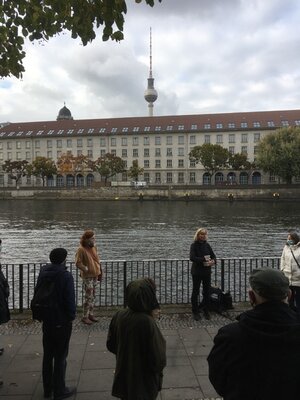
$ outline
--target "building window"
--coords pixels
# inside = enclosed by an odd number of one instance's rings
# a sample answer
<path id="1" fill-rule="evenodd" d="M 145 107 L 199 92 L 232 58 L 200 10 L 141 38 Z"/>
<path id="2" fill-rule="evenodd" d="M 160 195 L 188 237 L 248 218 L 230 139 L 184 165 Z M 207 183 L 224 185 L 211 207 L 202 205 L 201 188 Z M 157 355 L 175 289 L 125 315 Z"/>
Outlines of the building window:
<path id="1" fill-rule="evenodd" d="M 26 141 L 25 146 L 26 149 L 30 149 L 31 147 L 31 142 L 30 141 Z"/>
<path id="2" fill-rule="evenodd" d="M 229 153 L 233 155 L 235 152 L 235 147 L 233 146 L 229 146 L 229 150 L 228 148 Z"/>
<path id="3" fill-rule="evenodd" d="M 19 141 L 16 142 L 16 147 L 17 149 L 21 149 L 21 142 Z"/>
<path id="4" fill-rule="evenodd" d="M 149 168 L 150 166 L 150 161 L 148 160 L 144 160 L 144 168 Z"/>
<path id="5" fill-rule="evenodd" d="M 268 121 L 267 124 L 268 127 L 274 127 L 275 126 L 274 121 Z"/>
<path id="6" fill-rule="evenodd" d="M 122 137 L 122 146 L 127 146 L 127 142 L 128 142 L 126 137 Z"/>
<path id="7" fill-rule="evenodd" d="M 83 153 L 81 149 L 79 150 L 77 150 L 77 156 L 81 156 Z"/>
<path id="8" fill-rule="evenodd" d="M 67 139 L 67 147 L 70 148 L 72 147 L 72 139 Z"/>
<path id="9" fill-rule="evenodd" d="M 30 160 L 31 158 L 31 153 L 30 152 L 26 152 L 26 160 Z"/>
<path id="10" fill-rule="evenodd" d="M 171 172 L 167 172 L 167 183 L 172 183 L 173 181 L 173 173 Z"/>
<path id="11" fill-rule="evenodd" d="M 223 124 L 221 123 L 217 123 L 216 126 L 217 129 L 222 129 L 223 128 Z"/>
<path id="12" fill-rule="evenodd" d="M 256 122 L 258 121 L 254 122 L 253 123 L 253 127 L 255 128 L 259 128 L 260 126 L 260 122 Z"/>
<path id="13" fill-rule="evenodd" d="M 168 159 L 167 162 L 167 168 L 172 168 L 172 160 Z"/>
<path id="14" fill-rule="evenodd" d="M 189 178 L 190 183 L 195 183 L 196 181 L 195 176 L 195 172 L 191 172 L 190 171 Z"/>
<path id="15" fill-rule="evenodd" d="M 149 148 L 144 148 L 144 157 L 149 157 L 150 156 L 150 152 Z"/>
<path id="16" fill-rule="evenodd" d="M 21 160 L 21 152 L 17 152 L 16 155 L 17 160 Z"/>
<path id="17" fill-rule="evenodd" d="M 155 129 L 155 131 L 160 131 L 161 130 L 161 126 L 156 126 Z"/>
<path id="18" fill-rule="evenodd" d="M 191 130 L 196 130 L 197 129 L 197 125 L 196 124 L 192 124 L 191 126 Z"/>
<path id="19" fill-rule="evenodd" d="M 77 139 L 77 147 L 82 147 L 83 146 L 83 142 L 82 139 Z"/>
<path id="20" fill-rule="evenodd" d="M 235 128 L 235 123 L 228 123 L 228 128 L 233 129 Z"/>
<path id="21" fill-rule="evenodd" d="M 222 134 L 218 134 L 217 136 L 217 140 L 216 141 L 218 144 L 223 143 L 223 135 Z"/>
<path id="22" fill-rule="evenodd" d="M 180 184 L 184 183 L 184 173 L 183 172 L 179 172 L 178 175 L 178 183 L 182 183 Z"/>
<path id="23" fill-rule="evenodd" d="M 178 162 L 178 166 L 179 168 L 183 168 L 184 166 L 184 160 L 183 159 L 179 159 Z"/>
<path id="24" fill-rule="evenodd" d="M 148 183 L 150 183 L 150 174 L 147 172 L 145 172 L 143 176 L 144 181 Z"/>
<path id="25" fill-rule="evenodd" d="M 127 158 L 127 149 L 122 149 L 122 158 Z"/>
<path id="26" fill-rule="evenodd" d="M 158 159 L 158 161 L 156 158 L 155 163 L 155 168 L 161 168 L 161 160 Z"/>
<path id="27" fill-rule="evenodd" d="M 62 148 L 62 140 L 57 140 L 56 143 L 56 147 L 58 148 Z"/>
<path id="28" fill-rule="evenodd" d="M 184 144 L 184 136 L 178 136 L 178 144 L 180 145 Z"/>
<path id="29" fill-rule="evenodd" d="M 241 149 L 241 153 L 243 154 L 247 154 L 247 146 L 242 146 Z"/>
<path id="30" fill-rule="evenodd" d="M 210 142 L 210 135 L 205 135 L 204 138 L 204 143 L 209 144 Z"/>
<path id="31" fill-rule="evenodd" d="M 144 129 L 145 132 L 149 132 L 150 130 L 150 126 L 146 126 Z"/>
<path id="32" fill-rule="evenodd" d="M 134 158 L 138 158 L 138 149 L 133 149 L 133 156 Z"/>
<path id="33" fill-rule="evenodd" d="M 35 142 L 35 148 L 40 148 L 40 142 L 41 141 L 37 140 Z"/>
<path id="34" fill-rule="evenodd" d="M 211 127 L 212 126 L 208 123 L 206 124 L 204 124 L 204 129 L 210 129 Z"/>
<path id="35" fill-rule="evenodd" d="M 133 130 L 133 132 L 138 132 L 139 131 L 139 127 L 134 127 Z"/>
<path id="36" fill-rule="evenodd" d="M 144 137 L 144 145 L 150 145 L 150 141 L 149 137 Z"/>
<path id="37" fill-rule="evenodd" d="M 159 148 L 155 148 L 155 155 L 156 157 L 160 157 L 161 155 L 161 149 Z"/>
<path id="38" fill-rule="evenodd" d="M 258 146 L 254 146 L 253 153 L 256 155 L 258 152 Z"/>
<path id="39" fill-rule="evenodd" d="M 47 148 L 52 148 L 52 140 L 47 140 Z"/>
<path id="40" fill-rule="evenodd" d="M 160 136 L 156 136 L 155 139 L 155 145 L 161 145 L 161 137 Z"/>
<path id="41" fill-rule="evenodd" d="M 12 160 L 12 154 L 13 153 L 9 152 L 7 154 L 7 160 Z"/>
<path id="42" fill-rule="evenodd" d="M 117 153 L 116 149 L 112 149 L 111 152 L 112 155 L 116 156 L 117 154 Z"/>
<path id="43" fill-rule="evenodd" d="M 161 183 L 161 173 L 155 173 L 155 183 Z"/>
<path id="44" fill-rule="evenodd" d="M 287 120 L 283 120 L 282 122 L 281 120 L 281 125 L 284 127 L 288 127 L 289 126 L 289 122 Z"/>
<path id="45" fill-rule="evenodd" d="M 168 156 L 172 156 L 172 148 L 167 148 L 166 151 L 166 155 Z"/>
<path id="46" fill-rule="evenodd" d="M 254 133 L 254 142 L 256 143 L 260 141 L 260 133 Z"/>
<path id="47" fill-rule="evenodd" d="M 194 168 L 196 165 L 196 161 L 194 160 L 190 160 L 190 165 L 189 163 L 190 168 Z"/>
<path id="48" fill-rule="evenodd" d="M 247 122 L 242 122 L 241 124 L 241 128 L 247 128 L 248 126 Z"/>
<path id="49" fill-rule="evenodd" d="M 178 130 L 184 130 L 184 125 L 179 125 L 178 128 Z"/>
<path id="50" fill-rule="evenodd" d="M 116 146 L 117 142 L 117 141 L 115 137 L 112 137 L 111 140 L 111 146 Z"/>
<path id="51" fill-rule="evenodd" d="M 91 149 L 90 148 L 87 152 L 88 159 L 89 158 L 93 158 L 93 150 Z"/>
<path id="52" fill-rule="evenodd" d="M 244 143 L 248 143 L 248 134 L 246 133 L 244 134 L 242 134 L 241 137 L 241 142 Z"/>
<path id="53" fill-rule="evenodd" d="M 173 130 L 173 126 L 168 125 L 166 129 L 168 131 L 169 131 Z"/>
<path id="54" fill-rule="evenodd" d="M 184 156 L 184 148 L 180 148 L 182 147 L 178 148 L 178 156 Z"/>
<path id="55" fill-rule="evenodd" d="M 133 143 L 131 143 L 135 146 L 137 146 L 139 144 L 139 140 L 138 139 L 140 138 L 136 137 L 133 137 Z"/>
<path id="56" fill-rule="evenodd" d="M 106 152 L 106 150 L 105 149 L 101 149 L 100 151 L 100 155 L 101 157 L 105 156 Z"/>
<path id="57" fill-rule="evenodd" d="M 101 147 L 105 147 L 106 145 L 106 138 L 100 138 L 100 145 Z"/>
<path id="58" fill-rule="evenodd" d="M 190 144 L 193 144 L 191 145 L 196 144 L 196 137 L 197 136 L 193 135 L 191 136 L 190 137 Z"/>
<path id="59" fill-rule="evenodd" d="M 87 141 L 87 147 L 93 147 L 93 139 L 92 138 L 88 138 Z"/>
<path id="60" fill-rule="evenodd" d="M 235 134 L 229 134 L 229 143 L 235 143 Z"/>
<path id="61" fill-rule="evenodd" d="M 128 127 L 123 127 L 122 130 L 122 132 L 128 132 Z"/>
<path id="62" fill-rule="evenodd" d="M 166 144 L 168 145 L 172 145 L 172 136 L 167 136 L 166 139 Z"/>

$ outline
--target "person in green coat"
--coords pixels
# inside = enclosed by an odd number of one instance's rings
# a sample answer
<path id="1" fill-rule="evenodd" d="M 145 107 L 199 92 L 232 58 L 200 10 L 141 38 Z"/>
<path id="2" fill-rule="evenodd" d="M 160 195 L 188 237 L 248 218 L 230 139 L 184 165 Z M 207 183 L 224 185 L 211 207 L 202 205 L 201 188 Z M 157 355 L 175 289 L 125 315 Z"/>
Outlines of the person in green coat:
<path id="1" fill-rule="evenodd" d="M 108 350 L 116 355 L 116 367 L 112 390 L 112 395 L 123 400 L 155 400 L 162 386 L 163 370 L 166 365 L 166 342 L 159 329 L 155 321 L 155 316 L 159 307 L 155 292 L 155 284 L 150 278 L 144 278 L 133 281 L 127 286 L 125 295 L 128 307 L 122 311 L 118 311 L 113 317 L 110 324 L 107 341 L 107 346 Z"/>

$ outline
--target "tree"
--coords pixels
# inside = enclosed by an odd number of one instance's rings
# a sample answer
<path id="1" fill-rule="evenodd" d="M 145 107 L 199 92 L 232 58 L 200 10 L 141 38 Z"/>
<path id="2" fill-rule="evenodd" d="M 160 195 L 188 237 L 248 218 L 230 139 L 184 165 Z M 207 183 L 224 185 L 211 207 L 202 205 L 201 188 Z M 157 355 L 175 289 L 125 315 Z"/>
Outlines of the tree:
<path id="1" fill-rule="evenodd" d="M 24 39 L 27 38 L 31 41 L 47 41 L 54 36 L 68 30 L 73 38 L 80 38 L 84 46 L 93 41 L 96 37 L 96 29 L 103 25 L 102 38 L 103 41 L 112 40 L 119 41 L 123 40 L 124 15 L 126 14 L 127 10 L 126 0 L 34 0 L 2 0 L 0 3 L 0 76 L 5 77 L 11 75 L 21 78 L 24 71 L 23 60 L 26 54 L 24 50 Z M 153 8 L 155 0 L 144 0 L 149 5 Z M 141 3 L 142 0 L 135 0 L 136 3 Z"/>
<path id="2" fill-rule="evenodd" d="M 43 186 L 45 185 L 45 178 L 57 174 L 57 168 L 53 160 L 45 157 L 36 157 L 36 158 L 32 163 L 27 166 L 27 169 L 28 175 L 31 175 L 42 178 Z"/>
<path id="3" fill-rule="evenodd" d="M 105 180 L 105 186 L 107 183 L 107 179 L 119 173 L 125 172 L 125 161 L 121 159 L 121 158 L 110 153 L 108 153 L 94 161 L 90 161 L 89 163 L 89 167 L 94 171 L 98 172 Z"/>
<path id="4" fill-rule="evenodd" d="M 64 153 L 58 158 L 57 163 L 57 168 L 59 173 L 62 174 L 71 174 L 73 175 L 80 172 L 84 172 L 87 169 L 88 165 L 88 157 L 84 155 L 75 156 L 71 153 Z"/>
<path id="5" fill-rule="evenodd" d="M 229 156 L 228 165 L 235 171 L 244 170 L 248 170 L 252 168 L 253 164 L 248 161 L 247 158 L 247 154 L 241 153 L 237 153 L 235 154 L 230 154 Z"/>
<path id="6" fill-rule="evenodd" d="M 18 183 L 21 178 L 22 177 L 27 175 L 27 169 L 28 161 L 24 160 L 20 161 L 16 161 L 6 160 L 2 166 L 3 171 L 5 171 L 12 180 L 15 180 L 17 186 Z"/>
<path id="7" fill-rule="evenodd" d="M 229 154 L 228 150 L 219 145 L 216 145 L 207 143 L 200 146 L 196 146 L 190 151 L 189 156 L 190 160 L 202 164 L 206 172 L 208 172 L 211 177 L 219 170 L 227 166 L 227 162 L 229 158 Z"/>
<path id="8" fill-rule="evenodd" d="M 138 181 L 138 177 L 144 172 L 144 169 L 138 166 L 138 160 L 133 160 L 132 165 L 129 169 L 128 174 L 128 176 L 136 181 Z"/>
<path id="9" fill-rule="evenodd" d="M 262 139 L 258 147 L 257 160 L 257 164 L 259 168 L 263 169 L 263 171 L 271 173 L 280 177 L 289 184 L 292 182 L 293 177 L 300 177 L 300 128 L 290 127 L 278 129 L 274 132 L 269 134 Z"/>

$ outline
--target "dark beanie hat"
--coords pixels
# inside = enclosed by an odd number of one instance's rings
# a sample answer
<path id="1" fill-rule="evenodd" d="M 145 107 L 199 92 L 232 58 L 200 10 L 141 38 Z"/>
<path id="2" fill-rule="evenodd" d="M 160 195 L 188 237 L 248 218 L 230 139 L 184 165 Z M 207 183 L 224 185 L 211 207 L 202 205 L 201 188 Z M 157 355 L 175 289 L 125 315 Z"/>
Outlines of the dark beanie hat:
<path id="1" fill-rule="evenodd" d="M 51 251 L 49 256 L 51 263 L 56 264 L 61 264 L 66 260 L 67 256 L 67 250 L 63 248 L 56 248 Z"/>
<path id="2" fill-rule="evenodd" d="M 263 269 L 259 269 L 253 270 L 250 276 L 249 282 L 252 289 L 257 293 L 264 298 L 268 300 L 281 300 L 286 298 L 289 292 L 289 282 L 288 278 L 284 274 L 284 273 L 278 270 L 270 268 Z"/>

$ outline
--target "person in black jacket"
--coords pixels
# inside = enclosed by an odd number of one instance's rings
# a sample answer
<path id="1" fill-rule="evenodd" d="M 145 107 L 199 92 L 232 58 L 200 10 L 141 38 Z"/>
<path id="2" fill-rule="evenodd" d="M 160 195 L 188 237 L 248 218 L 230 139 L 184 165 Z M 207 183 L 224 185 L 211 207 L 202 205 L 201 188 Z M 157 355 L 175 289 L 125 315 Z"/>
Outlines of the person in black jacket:
<path id="1" fill-rule="evenodd" d="M 254 270 L 250 277 L 250 284 L 251 288 L 249 292 L 250 302 L 254 308 L 241 314 L 238 318 L 238 322 L 231 323 L 221 328 L 214 339 L 214 345 L 208 357 L 209 371 L 209 378 L 216 391 L 226 400 L 280 400 L 285 399 L 296 400 L 300 398 L 300 382 L 299 378 L 300 362 L 300 316 L 288 306 L 288 299 L 291 295 L 288 278 L 281 271 L 270 268 L 266 269 Z"/>
<path id="2" fill-rule="evenodd" d="M 76 388 L 67 388 L 65 385 L 65 377 L 69 345 L 72 329 L 72 322 L 75 318 L 76 311 L 74 282 L 72 274 L 67 270 L 66 265 L 67 251 L 62 248 L 56 248 L 51 251 L 49 256 L 51 263 L 44 266 L 41 270 L 37 282 L 35 291 L 44 279 L 53 279 L 55 282 L 55 290 L 58 307 L 54 312 L 50 312 L 43 319 L 43 351 L 44 349 L 42 370 L 44 393 L 44 397 L 49 398 L 53 395 L 53 400 L 61 400 L 70 397 L 76 392 Z"/>
<path id="3" fill-rule="evenodd" d="M 10 319 L 10 313 L 8 305 L 8 298 L 10 293 L 9 286 L 8 282 L 3 273 L 1 267 L 1 263 L 0 266 L 0 324 L 7 323 Z M 4 351 L 4 347 L 0 347 L 0 355 L 2 355 Z M 0 380 L 0 381 L 0 386 L 4 385 L 2 380 Z"/>
<path id="4" fill-rule="evenodd" d="M 209 306 L 210 296 L 209 291 L 211 284 L 211 266 L 216 264 L 216 257 L 210 245 L 207 241 L 207 229 L 201 228 L 196 231 L 194 237 L 194 241 L 190 248 L 190 259 L 192 262 L 191 275 L 192 273 L 193 286 L 191 299 L 192 307 L 192 312 L 195 320 L 200 320 L 200 317 L 198 300 L 201 282 L 203 286 L 203 309 L 205 318 L 209 320 Z"/>

